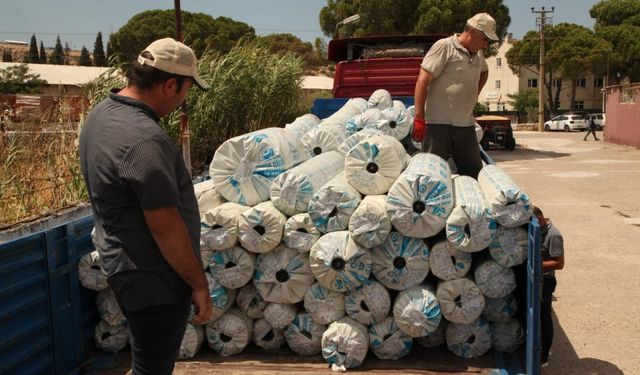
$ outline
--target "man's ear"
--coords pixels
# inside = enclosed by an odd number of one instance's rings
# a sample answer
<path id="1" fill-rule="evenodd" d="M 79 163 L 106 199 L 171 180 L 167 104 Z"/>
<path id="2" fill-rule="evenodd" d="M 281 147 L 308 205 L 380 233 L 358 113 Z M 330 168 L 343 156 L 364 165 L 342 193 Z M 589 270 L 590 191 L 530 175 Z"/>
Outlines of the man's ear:
<path id="1" fill-rule="evenodd" d="M 178 88 L 177 78 L 172 77 L 163 82 L 163 91 L 166 93 L 174 94 L 173 93 L 177 92 Z"/>

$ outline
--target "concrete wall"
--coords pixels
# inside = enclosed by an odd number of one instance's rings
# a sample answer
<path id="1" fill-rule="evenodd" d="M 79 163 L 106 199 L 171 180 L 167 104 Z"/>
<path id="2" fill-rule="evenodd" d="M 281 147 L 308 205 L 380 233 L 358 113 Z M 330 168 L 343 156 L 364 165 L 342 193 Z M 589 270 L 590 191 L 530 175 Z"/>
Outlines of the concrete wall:
<path id="1" fill-rule="evenodd" d="M 605 141 L 613 143 L 631 146 L 640 147 L 640 84 L 631 84 L 633 85 L 610 86 L 606 88 L 607 93 L 606 100 L 606 124 L 604 132 Z M 628 90 L 634 93 L 635 104 L 627 101 L 623 100 L 623 90 Z"/>

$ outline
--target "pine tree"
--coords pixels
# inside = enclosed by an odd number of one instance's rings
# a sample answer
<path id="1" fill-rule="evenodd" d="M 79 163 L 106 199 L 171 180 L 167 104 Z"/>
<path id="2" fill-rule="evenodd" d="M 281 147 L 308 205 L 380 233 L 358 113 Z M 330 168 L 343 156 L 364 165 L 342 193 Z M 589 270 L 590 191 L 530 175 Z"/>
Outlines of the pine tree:
<path id="1" fill-rule="evenodd" d="M 31 38 L 29 51 L 27 57 L 26 62 L 29 63 L 40 63 L 40 60 L 38 52 L 38 48 L 36 38 L 34 33 Z"/>
<path id="2" fill-rule="evenodd" d="M 42 64 L 46 64 L 47 62 L 47 57 L 45 49 L 42 41 L 41 40 L 40 47 L 40 51 L 39 55 L 40 63 Z"/>
<path id="3" fill-rule="evenodd" d="M 65 42 L 64 49 L 64 65 L 71 65 L 71 59 L 70 55 L 71 49 L 69 43 L 70 42 Z"/>
<path id="4" fill-rule="evenodd" d="M 92 65 L 92 61 L 89 52 L 85 46 L 83 46 L 81 50 L 81 53 L 78 61 L 78 65 L 83 66 L 90 66 Z"/>
<path id="5" fill-rule="evenodd" d="M 54 50 L 51 55 L 49 60 L 51 64 L 62 65 L 64 64 L 64 53 L 62 45 L 60 39 L 59 35 L 56 40 L 56 44 L 55 45 Z"/>
<path id="6" fill-rule="evenodd" d="M 11 49 L 3 49 L 2 60 L 2 62 L 13 62 L 12 53 L 11 54 Z"/>
<path id="7" fill-rule="evenodd" d="M 98 31 L 94 45 L 93 56 L 93 62 L 94 66 L 106 66 L 107 62 L 103 45 L 102 33 Z"/>

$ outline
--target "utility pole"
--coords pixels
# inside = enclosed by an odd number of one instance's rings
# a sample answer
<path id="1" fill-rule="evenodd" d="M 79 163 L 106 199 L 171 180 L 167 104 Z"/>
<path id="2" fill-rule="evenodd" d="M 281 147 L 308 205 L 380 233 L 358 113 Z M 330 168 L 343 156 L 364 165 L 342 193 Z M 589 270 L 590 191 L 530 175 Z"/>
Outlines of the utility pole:
<path id="1" fill-rule="evenodd" d="M 544 61 L 545 51 L 545 38 L 544 34 L 545 30 L 545 26 L 548 18 L 547 13 L 554 13 L 554 7 L 551 8 L 551 11 L 545 10 L 545 7 L 541 7 L 541 10 L 536 10 L 533 6 L 530 11 L 540 15 L 535 19 L 540 30 L 540 45 L 539 68 L 539 85 L 538 83 L 539 91 L 539 98 L 538 121 L 538 131 L 544 131 L 544 95 L 545 83 L 544 79 L 545 71 L 545 65 Z"/>

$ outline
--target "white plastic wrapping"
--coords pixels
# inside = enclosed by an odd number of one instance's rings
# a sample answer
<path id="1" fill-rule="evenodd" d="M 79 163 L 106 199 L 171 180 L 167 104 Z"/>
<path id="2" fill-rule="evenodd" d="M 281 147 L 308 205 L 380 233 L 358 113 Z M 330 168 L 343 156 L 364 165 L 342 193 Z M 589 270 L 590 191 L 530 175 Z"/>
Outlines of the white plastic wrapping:
<path id="1" fill-rule="evenodd" d="M 522 191 L 509 175 L 496 165 L 490 164 L 483 167 L 478 176 L 478 181 L 487 201 L 487 203 L 492 212 L 494 217 L 498 224 L 510 228 L 519 226 L 528 223 L 532 213 L 532 205 L 529 197 L 526 193 Z"/>
<path id="2" fill-rule="evenodd" d="M 346 126 L 348 131 L 352 133 L 365 129 L 377 129 L 383 125 L 381 124 L 388 121 L 382 114 L 381 110 L 376 108 L 372 108 L 367 110 L 363 113 L 355 116 L 348 120 Z M 380 132 L 384 134 L 381 130 Z"/>
<path id="3" fill-rule="evenodd" d="M 440 323 L 442 317 L 439 304 L 434 293 L 428 288 L 422 285 L 418 285 L 411 288 L 401 291 L 396 298 L 393 308 L 393 315 L 396 323 L 401 330 L 412 337 L 418 337 L 425 336 L 435 331 Z"/>
<path id="4" fill-rule="evenodd" d="M 110 325 L 105 320 L 101 320 L 95 327 L 94 332 L 94 340 L 97 348 L 106 352 L 115 353 L 124 349 L 129 344 L 129 333 L 125 321 L 116 325 Z"/>
<path id="5" fill-rule="evenodd" d="M 340 292 L 352 290 L 367 281 L 371 272 L 371 257 L 368 250 L 355 243 L 350 237 L 348 231 L 339 231 L 325 234 L 314 244 L 310 252 L 309 257 L 312 273 L 321 285 L 329 289 Z"/>
<path id="6" fill-rule="evenodd" d="M 346 127 L 347 122 L 352 118 L 357 115 L 364 113 L 367 109 L 367 101 L 362 98 L 351 98 L 337 111 L 332 114 L 328 117 L 322 120 L 323 122 L 332 123 L 336 123 L 341 124 Z"/>
<path id="7" fill-rule="evenodd" d="M 230 289 L 226 288 L 220 284 L 213 278 L 209 272 L 205 272 L 208 283 L 212 306 L 212 311 L 209 318 L 205 323 L 205 324 L 213 322 L 217 320 L 221 317 L 233 306 L 237 293 L 237 289 Z M 191 306 L 190 319 L 195 315 L 193 306 Z"/>
<path id="8" fill-rule="evenodd" d="M 345 298 L 344 294 L 328 289 L 316 282 L 307 291 L 304 298 L 304 308 L 316 322 L 326 325 L 338 320 L 345 315 Z"/>
<path id="9" fill-rule="evenodd" d="M 324 185 L 320 189 L 311 199 L 309 203 L 308 212 L 314 224 L 322 233 L 326 233 L 334 231 L 341 231 L 347 229 L 351 216 L 361 201 L 361 196 L 359 192 L 348 183 L 344 173 L 340 173 Z"/>
<path id="10" fill-rule="evenodd" d="M 512 268 L 506 268 L 490 258 L 479 262 L 474 272 L 475 282 L 485 296 L 492 298 L 498 298 L 505 297 L 513 292 L 516 288 L 515 274 Z"/>
<path id="11" fill-rule="evenodd" d="M 392 185 L 387 196 L 387 209 L 393 226 L 405 236 L 420 238 L 431 237 L 445 228 L 446 220 L 453 208 L 453 195 L 450 169 L 446 161 L 436 155 L 428 153 L 419 153 L 412 157 L 407 168 Z"/>
<path id="12" fill-rule="evenodd" d="M 445 319 L 441 319 L 440 323 L 436 330 L 425 336 L 418 337 L 415 339 L 420 346 L 427 348 L 434 348 L 443 345 L 445 342 L 445 332 L 447 323 Z"/>
<path id="13" fill-rule="evenodd" d="M 205 339 L 205 331 L 204 326 L 194 325 L 190 323 L 187 323 L 185 331 L 181 345 L 179 350 L 178 359 L 190 359 L 194 357 L 200 350 Z"/>
<path id="14" fill-rule="evenodd" d="M 403 110 L 408 110 L 408 108 L 406 106 L 402 101 L 398 100 L 393 100 L 392 103 L 392 107 L 396 109 Z M 414 115 L 412 111 L 409 115 L 413 118 Z"/>
<path id="15" fill-rule="evenodd" d="M 517 319 L 510 319 L 509 321 L 502 323 L 491 323 L 492 346 L 495 351 L 512 353 L 522 345 L 524 341 L 524 334 L 523 327 Z"/>
<path id="16" fill-rule="evenodd" d="M 484 318 L 480 318 L 468 324 L 448 323 L 445 333 L 447 348 L 456 355 L 463 358 L 475 358 L 484 355 L 491 347 L 492 343 L 490 325 Z"/>
<path id="17" fill-rule="evenodd" d="M 389 316 L 381 322 L 373 324 L 369 328 L 369 340 L 370 347 L 375 355 L 380 359 L 387 359 L 396 360 L 406 356 L 410 353 L 413 343 L 413 338 L 399 329 L 392 316 Z"/>
<path id="18" fill-rule="evenodd" d="M 271 326 L 276 329 L 283 329 L 287 327 L 294 319 L 297 313 L 297 309 L 295 305 L 286 303 L 269 303 L 266 307 L 264 311 L 264 317 Z"/>
<path id="19" fill-rule="evenodd" d="M 322 123 L 305 134 L 300 140 L 308 154 L 315 156 L 331 151 L 337 151 L 340 145 L 352 134 L 346 128 L 344 123 L 339 123 L 323 121 Z"/>
<path id="20" fill-rule="evenodd" d="M 467 252 L 476 252 L 484 249 L 488 247 L 494 238 L 497 225 L 490 210 L 487 206 L 485 198 L 479 184 L 474 178 L 462 175 L 457 175 L 453 180 L 455 200 L 453 209 L 446 221 L 446 234 L 449 241 L 455 244 L 458 249 Z"/>
<path id="21" fill-rule="evenodd" d="M 264 311 L 268 303 L 262 297 L 253 283 L 248 283 L 238 291 L 236 299 L 236 304 L 240 311 L 248 317 L 252 319 L 264 318 Z"/>
<path id="22" fill-rule="evenodd" d="M 468 278 L 461 278 L 453 280 L 439 282 L 438 284 L 436 296 L 440 305 L 442 315 L 449 321 L 455 323 L 467 324 L 472 322 L 480 316 L 483 311 L 485 303 L 485 299 L 483 294 L 474 282 Z"/>
<path id="23" fill-rule="evenodd" d="M 429 251 L 428 247 L 422 239 L 412 238 L 403 236 L 398 232 L 391 232 L 384 243 L 373 248 L 371 253 L 372 263 L 372 271 L 375 277 L 387 288 L 397 290 L 404 290 L 419 284 L 425 279 L 429 272 Z"/>
<path id="24" fill-rule="evenodd" d="M 367 353 L 369 345 L 369 341 L 367 328 L 360 323 L 348 317 L 343 318 L 331 324 L 324 333 L 322 337 L 322 355 L 332 368 L 347 369 L 356 367 L 362 364 Z"/>
<path id="25" fill-rule="evenodd" d="M 284 226 L 286 222 L 286 216 L 275 207 L 271 201 L 265 201 L 243 212 L 240 216 L 238 223 L 238 238 L 240 242 L 245 249 L 255 253 L 264 253 L 270 251 L 280 244 L 282 238 Z"/>
<path id="26" fill-rule="evenodd" d="M 274 329 L 265 318 L 254 320 L 253 327 L 253 342 L 258 346 L 266 350 L 272 350 L 279 349 L 285 342 L 284 334 L 282 329 Z"/>
<path id="27" fill-rule="evenodd" d="M 230 249 L 222 251 L 217 251 L 213 253 L 210 259 L 210 272 L 214 279 L 221 285 L 229 289 L 238 289 L 251 281 L 255 268 L 255 255 L 238 246 L 235 246 Z"/>
<path id="28" fill-rule="evenodd" d="M 298 117 L 291 123 L 285 124 L 285 129 L 294 132 L 297 138 L 300 139 L 303 135 L 317 126 L 320 122 L 319 118 L 313 114 L 308 113 Z"/>
<path id="29" fill-rule="evenodd" d="M 238 354 L 243 351 L 252 339 L 252 320 L 247 317 L 237 309 L 233 308 L 215 322 L 207 324 L 206 329 L 206 336 L 209 346 L 220 355 L 225 356 L 229 356 Z"/>
<path id="30" fill-rule="evenodd" d="M 366 283 L 352 291 L 347 293 L 345 297 L 345 308 L 348 315 L 352 318 L 363 324 L 368 325 L 381 321 L 390 314 L 391 306 L 391 298 L 388 290 L 380 283 L 371 278 Z"/>
<path id="31" fill-rule="evenodd" d="M 308 211 L 309 201 L 316 192 L 329 181 L 344 169 L 344 157 L 337 151 L 324 152 L 285 172 L 276 177 L 271 185 L 270 194 L 271 200 L 274 206 L 286 215 L 290 216 Z"/>
<path id="32" fill-rule="evenodd" d="M 495 239 L 490 245 L 489 250 L 493 259 L 500 264 L 506 267 L 512 267 L 524 263 L 528 257 L 528 231 L 522 227 L 508 228 L 498 226 L 495 237 Z"/>
<path id="33" fill-rule="evenodd" d="M 241 214 L 250 208 L 250 207 L 231 202 L 226 202 L 206 212 L 201 223 L 202 230 L 201 235 L 201 250 L 209 250 L 209 251 L 230 249 L 238 243 L 238 222 Z"/>
<path id="34" fill-rule="evenodd" d="M 406 109 L 401 109 L 394 107 L 383 109 L 382 114 L 387 121 L 383 124 L 379 125 L 377 129 L 381 130 L 386 134 L 398 140 L 402 139 L 409 135 L 413 124 L 413 118 Z"/>
<path id="35" fill-rule="evenodd" d="M 401 143 L 396 139 L 388 135 L 380 135 L 382 136 L 370 137 L 362 140 L 351 149 L 346 155 L 344 166 L 345 176 L 350 185 L 361 193 L 366 195 L 381 194 L 387 193 L 392 184 L 398 177 L 406 165 L 408 157 Z"/>
<path id="36" fill-rule="evenodd" d="M 284 332 L 285 338 L 289 347 L 297 354 L 305 356 L 309 356 L 319 354 L 322 350 L 322 338 L 323 334 L 326 329 L 326 326 L 318 323 L 313 320 L 309 314 L 305 313 L 299 313 L 294 319 Z"/>
<path id="37" fill-rule="evenodd" d="M 352 215 L 349 222 L 349 231 L 352 239 L 360 245 L 366 248 L 372 248 L 381 244 L 387 239 L 392 227 L 391 222 L 386 209 L 386 196 L 382 195 L 367 195 L 360 203 Z"/>
<path id="38" fill-rule="evenodd" d="M 300 253 L 296 250 L 280 245 L 270 252 L 258 255 L 256 263 L 256 269 L 253 280 L 257 290 L 265 301 L 279 303 L 296 303 L 303 300 L 305 292 L 314 283 L 314 277 L 311 271 L 309 261 L 309 255 L 306 253 Z"/>
<path id="39" fill-rule="evenodd" d="M 218 192 L 216 188 L 213 180 L 209 179 L 199 183 L 194 184 L 194 191 L 198 206 L 200 217 L 202 218 L 206 212 L 220 205 L 226 201 Z"/>
<path id="40" fill-rule="evenodd" d="M 500 322 L 505 323 L 515 316 L 518 306 L 516 299 L 513 294 L 508 295 L 508 296 L 500 298 L 485 298 L 485 306 L 482 314 L 489 322 Z"/>
<path id="41" fill-rule="evenodd" d="M 361 141 L 368 138 L 379 136 L 385 134 L 383 132 L 374 128 L 366 128 L 361 130 L 356 133 L 349 136 L 340 146 L 337 151 L 345 157 L 349 151 L 356 145 Z"/>
<path id="42" fill-rule="evenodd" d="M 108 324 L 112 326 L 118 325 L 124 322 L 126 322 L 126 318 L 122 312 L 119 306 L 114 293 L 111 288 L 107 288 L 99 291 L 96 297 L 96 304 L 98 312 L 101 318 Z"/>
<path id="43" fill-rule="evenodd" d="M 301 213 L 290 217 L 287 221 L 286 221 L 283 234 L 283 241 L 286 246 L 297 250 L 300 252 L 308 253 L 315 242 L 320 238 L 321 233 L 315 226 L 308 213 Z"/>
<path id="44" fill-rule="evenodd" d="M 442 239 L 435 242 L 432 246 L 429 259 L 431 272 L 441 280 L 451 280 L 464 277 L 468 272 L 472 264 L 472 254 L 464 252 L 456 248 L 454 244 L 445 239 Z"/>
<path id="45" fill-rule="evenodd" d="M 109 286 L 107 282 L 106 277 L 101 268 L 101 259 L 98 251 L 94 250 L 80 258 L 78 265 L 78 277 L 80 282 L 83 287 L 91 290 L 100 291 L 108 288 Z"/>
<path id="46" fill-rule="evenodd" d="M 369 98 L 367 104 L 368 109 L 372 108 L 376 108 L 380 110 L 385 110 L 383 109 L 389 108 L 393 106 L 393 101 L 391 95 L 388 90 L 382 89 L 378 89 L 373 92 Z"/>
<path id="47" fill-rule="evenodd" d="M 220 194 L 228 200 L 245 205 L 252 206 L 269 199 L 269 191 L 273 179 L 285 171 L 307 160 L 310 156 L 294 133 L 283 128 L 268 128 L 232 138 L 226 141 L 216 150 L 210 168 L 210 176 Z"/>

